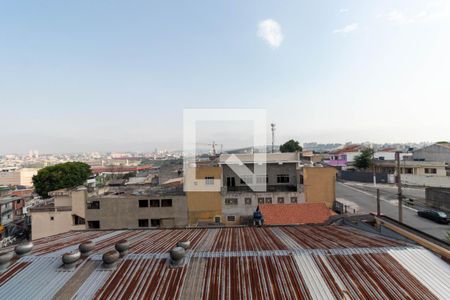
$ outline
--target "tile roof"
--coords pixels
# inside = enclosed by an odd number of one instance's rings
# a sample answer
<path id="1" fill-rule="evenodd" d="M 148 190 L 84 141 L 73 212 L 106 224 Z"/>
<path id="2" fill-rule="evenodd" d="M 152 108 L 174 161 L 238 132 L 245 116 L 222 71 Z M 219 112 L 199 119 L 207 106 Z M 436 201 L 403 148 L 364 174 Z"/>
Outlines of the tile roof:
<path id="1" fill-rule="evenodd" d="M 271 225 L 294 224 L 320 224 L 326 222 L 333 213 L 330 209 L 328 209 L 324 203 L 304 203 L 300 204 L 260 204 L 259 206 L 260 210 L 264 217 L 264 224 Z"/>
<path id="2" fill-rule="evenodd" d="M 37 240 L 32 254 L 18 259 L 4 272 L 0 274 L 0 299 L 142 299 L 373 299 L 449 299 L 448 279 L 450 275 L 449 265 L 424 248 L 342 226 L 286 226 L 282 227 L 250 227 L 155 230 L 87 231 L 71 232 Z M 61 254 L 77 248 L 79 243 L 88 240 L 96 241 L 94 254 L 87 258 L 73 271 L 61 271 Z M 115 269 L 107 270 L 101 267 L 101 254 L 113 249 L 114 243 L 126 237 L 130 243 L 129 254 L 121 260 Z M 190 240 L 192 244 L 186 255 L 186 264 L 174 269 L 167 264 L 169 250 L 180 240 Z"/>
<path id="3" fill-rule="evenodd" d="M 355 144 L 357 145 L 352 145 L 344 146 L 343 148 L 337 149 L 333 151 L 329 152 L 331 153 L 334 154 L 340 154 L 352 152 L 358 152 L 363 148 L 361 147 L 363 146 Z"/>

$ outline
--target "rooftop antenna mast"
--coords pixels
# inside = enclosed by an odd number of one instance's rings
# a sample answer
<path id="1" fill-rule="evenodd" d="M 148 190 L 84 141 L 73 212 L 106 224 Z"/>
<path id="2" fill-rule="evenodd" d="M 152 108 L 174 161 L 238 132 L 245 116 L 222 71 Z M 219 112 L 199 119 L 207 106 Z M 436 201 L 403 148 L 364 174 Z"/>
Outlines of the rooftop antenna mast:
<path id="1" fill-rule="evenodd" d="M 275 123 L 271 123 L 272 139 L 272 153 L 274 153 L 274 149 L 275 137 Z"/>

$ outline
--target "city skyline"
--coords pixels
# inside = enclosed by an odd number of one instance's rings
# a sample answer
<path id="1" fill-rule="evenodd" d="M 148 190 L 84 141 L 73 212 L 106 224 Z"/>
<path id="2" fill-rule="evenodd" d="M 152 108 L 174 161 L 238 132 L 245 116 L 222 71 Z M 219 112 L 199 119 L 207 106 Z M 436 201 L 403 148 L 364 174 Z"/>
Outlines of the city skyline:
<path id="1" fill-rule="evenodd" d="M 269 122 L 277 124 L 277 144 L 293 137 L 301 142 L 337 143 L 370 141 L 378 143 L 450 140 L 450 123 L 448 119 L 450 88 L 447 81 L 450 76 L 450 4 L 444 1 L 383 1 L 362 4 L 356 1 L 316 3 L 294 2 L 284 5 L 274 2 L 235 2 L 157 3 L 138 1 L 130 6 L 121 1 L 106 1 L 67 3 L 48 1 L 44 4 L 32 2 L 7 2 L 0 4 L 0 39 L 5 46 L 0 49 L 0 93 L 2 116 L 0 120 L 0 153 L 27 153 L 31 148 L 46 153 L 105 151 L 151 151 L 155 148 L 182 149 L 182 117 L 184 108 L 265 108 Z M 217 141 L 232 148 L 245 142 L 246 138 L 238 139 L 224 128 L 219 139 L 217 133 L 206 133 L 199 142 Z"/>

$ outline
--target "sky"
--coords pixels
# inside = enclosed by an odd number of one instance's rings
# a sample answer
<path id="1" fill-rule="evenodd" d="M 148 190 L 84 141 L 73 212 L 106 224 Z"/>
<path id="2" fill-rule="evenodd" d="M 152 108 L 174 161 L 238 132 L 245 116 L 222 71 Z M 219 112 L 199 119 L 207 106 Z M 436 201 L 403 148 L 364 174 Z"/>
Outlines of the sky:
<path id="1" fill-rule="evenodd" d="M 32 149 L 47 152 L 114 151 L 151 151 L 155 149 L 181 149 L 183 137 L 183 110 L 187 108 L 250 108 L 267 109 L 267 123 L 276 123 L 276 144 L 291 138 L 304 142 L 412 142 L 450 140 L 450 1 L 422 0 L 350 1 L 150 1 L 79 0 L 75 1 L 0 1 L 0 153 L 25 153 Z M 250 130 L 240 133 L 238 126 L 224 126 L 216 132 L 204 129 L 198 137 L 198 142 L 209 143 L 213 140 L 227 148 L 245 146 Z"/>

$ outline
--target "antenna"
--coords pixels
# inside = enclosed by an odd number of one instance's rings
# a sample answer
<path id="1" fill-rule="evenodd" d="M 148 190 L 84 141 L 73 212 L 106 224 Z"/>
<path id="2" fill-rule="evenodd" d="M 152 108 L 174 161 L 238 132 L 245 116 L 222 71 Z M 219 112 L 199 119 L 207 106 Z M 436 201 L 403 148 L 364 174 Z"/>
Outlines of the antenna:
<path id="1" fill-rule="evenodd" d="M 272 139 L 272 153 L 274 153 L 274 149 L 275 137 L 275 123 L 271 123 Z"/>

